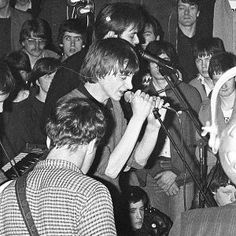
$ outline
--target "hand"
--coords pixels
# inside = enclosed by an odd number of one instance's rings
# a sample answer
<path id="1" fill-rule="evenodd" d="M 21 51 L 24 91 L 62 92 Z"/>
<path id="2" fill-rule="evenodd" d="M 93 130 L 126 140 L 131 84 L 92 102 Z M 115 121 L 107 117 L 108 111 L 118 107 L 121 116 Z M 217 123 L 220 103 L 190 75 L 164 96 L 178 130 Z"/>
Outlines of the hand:
<path id="1" fill-rule="evenodd" d="M 140 91 L 141 90 L 137 90 L 134 94 L 131 103 L 131 105 L 133 113 L 133 117 L 135 117 L 141 119 L 143 122 L 151 112 L 155 104 L 152 97 L 145 93 Z"/>
<path id="2" fill-rule="evenodd" d="M 169 106 L 169 105 L 167 102 L 164 106 L 163 103 L 164 105 L 164 100 L 159 97 L 153 97 L 154 102 L 155 102 L 154 106 L 151 111 L 148 117 L 148 123 L 160 127 L 161 125 L 158 119 L 156 119 L 153 113 L 153 109 L 156 108 L 158 109 L 158 112 L 161 119 L 163 121 L 165 117 L 167 109 L 164 108 Z"/>
<path id="3" fill-rule="evenodd" d="M 165 172 L 161 172 L 153 178 L 157 180 L 157 185 L 163 189 L 163 190 L 167 192 L 170 188 L 175 182 L 177 175 L 171 171 L 163 171 Z"/>
<path id="4" fill-rule="evenodd" d="M 169 196 L 170 194 L 172 196 L 177 194 L 179 192 L 179 188 L 176 183 L 175 181 L 172 186 L 171 184 L 171 187 L 167 190 L 166 194 Z"/>
<path id="5" fill-rule="evenodd" d="M 235 201 L 236 200 L 235 197 L 236 188 L 235 187 L 231 185 L 227 185 L 226 187 L 222 187 L 218 188 L 214 196 L 214 197 L 216 201 L 219 206 L 223 206 L 231 203 Z"/>

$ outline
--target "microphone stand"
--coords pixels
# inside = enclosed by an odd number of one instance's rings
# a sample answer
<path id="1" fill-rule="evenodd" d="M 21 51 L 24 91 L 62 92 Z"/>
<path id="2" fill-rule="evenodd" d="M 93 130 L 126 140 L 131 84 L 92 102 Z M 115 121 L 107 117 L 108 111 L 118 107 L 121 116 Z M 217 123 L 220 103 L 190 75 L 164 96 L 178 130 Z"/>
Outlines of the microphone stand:
<path id="1" fill-rule="evenodd" d="M 145 59 L 154 62 L 158 64 L 160 68 L 160 72 L 164 77 L 164 78 L 171 89 L 174 93 L 177 98 L 184 109 L 183 110 L 185 111 L 192 121 L 198 133 L 202 139 L 203 144 L 201 144 L 201 149 L 202 147 L 207 145 L 207 140 L 206 138 L 201 136 L 201 125 L 199 121 L 193 114 L 188 104 L 180 92 L 176 87 L 172 80 L 173 80 L 177 81 L 178 79 L 176 75 L 177 71 L 176 69 L 166 64 L 164 60 L 160 58 L 159 59 L 152 57 L 148 57 L 150 56 L 144 53 L 145 52 L 140 51 L 141 56 Z M 171 135 L 161 120 L 161 119 L 157 113 L 154 118 L 158 119 L 165 132 L 169 138 L 174 147 L 182 161 L 185 167 L 188 171 L 194 182 L 197 186 L 200 192 L 200 205 L 203 206 L 204 204 L 204 198 L 206 203 L 207 207 L 217 206 L 217 205 L 214 199 L 210 193 L 209 194 L 209 189 L 205 189 L 205 191 L 203 190 L 202 186 L 194 175 L 191 169 L 185 159 L 183 155 L 174 141 Z M 198 170 L 200 167 L 200 171 L 201 177 L 200 175 L 201 182 L 203 178 L 205 172 L 201 170 L 203 170 L 207 168 L 200 165 L 198 160 L 196 160 L 198 164 Z M 201 164 L 206 164 L 206 162 L 201 160 Z M 200 150 L 203 154 L 205 152 L 201 150 Z M 205 179 L 203 182 L 206 182 Z M 205 160 L 204 156 L 203 158 L 203 159 Z"/>
<path id="2" fill-rule="evenodd" d="M 175 142 L 167 128 L 165 126 L 159 114 L 157 109 L 155 109 L 154 108 L 153 113 L 155 117 L 159 121 L 161 125 L 171 142 L 175 149 L 182 161 L 189 173 L 193 180 L 197 186 L 199 190 L 201 195 L 205 200 L 207 205 L 211 207 L 216 205 L 214 198 L 210 195 L 207 195 L 203 190 L 201 185 L 197 179 L 194 175 L 194 174 L 189 166 L 180 150 Z"/>

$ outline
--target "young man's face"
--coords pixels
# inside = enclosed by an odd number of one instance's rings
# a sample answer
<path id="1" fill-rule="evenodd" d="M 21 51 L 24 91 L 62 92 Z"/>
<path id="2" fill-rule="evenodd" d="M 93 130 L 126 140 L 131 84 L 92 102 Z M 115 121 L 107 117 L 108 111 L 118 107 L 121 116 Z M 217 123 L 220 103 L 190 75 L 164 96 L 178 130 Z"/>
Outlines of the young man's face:
<path id="1" fill-rule="evenodd" d="M 164 76 L 160 73 L 159 68 L 159 67 L 156 63 L 152 62 L 151 61 L 149 65 L 150 69 L 150 73 L 154 80 L 157 80 L 158 82 L 163 81 L 164 83 L 165 79 Z M 165 60 L 169 61 L 170 59 L 166 53 L 163 53 L 159 55 L 159 57 Z"/>
<path id="2" fill-rule="evenodd" d="M 224 84 L 220 89 L 219 94 L 222 97 L 227 97 L 231 95 L 235 90 L 235 79 L 234 77 L 232 78 L 225 83 Z M 221 77 L 222 73 L 220 74 L 213 74 L 212 79 L 215 86 L 216 83 L 219 79 Z"/>
<path id="3" fill-rule="evenodd" d="M 212 56 L 210 55 L 204 55 L 206 56 L 199 57 L 195 60 L 196 66 L 198 70 L 198 71 L 202 77 L 203 76 L 205 78 L 209 78 L 208 70 L 209 66 L 209 63 Z"/>
<path id="4" fill-rule="evenodd" d="M 188 3 L 184 3 L 180 0 L 179 0 L 178 5 L 178 21 L 179 25 L 186 27 L 194 25 L 196 22 L 200 12 L 199 13 L 198 6 L 196 5 L 191 5 Z"/>
<path id="5" fill-rule="evenodd" d="M 49 74 L 47 74 L 39 78 L 38 83 L 38 84 L 42 90 L 43 91 L 46 93 L 47 93 L 51 84 L 53 78 L 56 72 Z"/>
<path id="6" fill-rule="evenodd" d="M 9 1 L 11 0 L 0 0 L 0 9 L 2 9 L 8 6 L 9 5 Z"/>
<path id="7" fill-rule="evenodd" d="M 143 49 L 145 49 L 148 44 L 153 41 L 161 39 L 160 38 L 160 36 L 158 36 L 156 37 L 154 33 L 154 31 L 152 25 L 146 25 L 144 29 L 143 36 L 145 42 L 146 43 L 142 44 Z"/>
<path id="8" fill-rule="evenodd" d="M 22 44 L 27 53 L 31 56 L 36 57 L 40 57 L 43 52 L 46 45 L 46 40 L 38 37 L 34 37 L 33 34 L 34 33 L 31 33 L 31 37 L 28 38 L 23 41 Z"/>
<path id="9" fill-rule="evenodd" d="M 129 208 L 131 223 L 133 230 L 137 230 L 142 228 L 143 223 L 144 219 L 144 205 L 142 200 L 139 201 L 133 204 L 131 201 Z"/>
<path id="10" fill-rule="evenodd" d="M 138 29 L 136 28 L 133 27 L 135 26 L 131 25 L 125 29 L 123 33 L 119 36 L 120 38 L 125 40 L 132 44 L 133 46 L 137 46 L 135 45 L 139 44 L 139 39 L 137 33 L 138 35 Z"/>
<path id="11" fill-rule="evenodd" d="M 65 32 L 63 38 L 62 45 L 63 43 L 63 51 L 65 58 L 67 58 L 72 55 L 80 51 L 81 51 L 83 43 L 82 36 L 83 35 L 75 33 L 69 32 Z"/>
<path id="12" fill-rule="evenodd" d="M 119 72 L 115 75 L 113 71 L 112 71 L 103 78 L 99 78 L 98 82 L 101 88 L 103 94 L 105 98 L 111 98 L 116 101 L 119 101 L 126 91 L 131 89 L 133 88 L 132 84 L 132 80 L 133 74 L 129 74 L 128 76 L 120 74 Z"/>

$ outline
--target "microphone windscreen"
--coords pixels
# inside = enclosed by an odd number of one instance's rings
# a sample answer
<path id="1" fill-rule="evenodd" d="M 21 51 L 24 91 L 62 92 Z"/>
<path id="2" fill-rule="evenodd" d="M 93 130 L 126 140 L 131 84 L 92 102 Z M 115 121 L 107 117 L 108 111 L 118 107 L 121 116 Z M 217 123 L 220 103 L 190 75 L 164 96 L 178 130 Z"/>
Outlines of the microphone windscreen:
<path id="1" fill-rule="evenodd" d="M 125 92 L 124 96 L 124 100 L 129 103 L 131 103 L 133 99 L 134 93 L 130 91 L 126 91 L 128 92 Z"/>

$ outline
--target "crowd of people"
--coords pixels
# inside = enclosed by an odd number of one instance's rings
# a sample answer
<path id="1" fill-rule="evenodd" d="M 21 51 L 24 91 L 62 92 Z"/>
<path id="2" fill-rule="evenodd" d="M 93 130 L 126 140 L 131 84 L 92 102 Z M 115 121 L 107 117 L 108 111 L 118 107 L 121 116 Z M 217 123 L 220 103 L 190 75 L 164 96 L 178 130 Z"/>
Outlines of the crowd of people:
<path id="1" fill-rule="evenodd" d="M 234 235 L 236 231 L 233 221 L 233 214 L 236 190 L 236 178 L 232 177 L 233 160 L 225 163 L 223 169 L 217 155 L 206 145 L 204 172 L 202 166 L 201 126 L 205 126 L 211 119 L 211 105 L 210 100 L 213 88 L 223 73 L 236 66 L 236 55 L 229 51 L 220 37 L 201 33 L 201 25 L 196 23 L 201 19 L 200 0 L 178 0 L 176 8 L 176 22 L 174 31 L 165 32 L 157 19 L 142 5 L 125 2 L 106 3 L 96 16 L 94 23 L 91 19 L 92 10 L 84 15 L 79 13 L 76 4 L 66 1 L 57 8 L 58 1 L 0 0 L 0 110 L 1 116 L 0 137 L 1 141 L 0 202 L 0 235 L 139 235 L 147 236 L 164 235 Z M 235 110 L 236 89 L 234 76 L 223 85 L 219 92 L 217 112 L 217 121 L 221 133 L 231 121 Z M 39 148 L 43 154 L 40 162 L 12 181 L 1 168 L 20 154 L 27 151 L 30 145 Z M 198 182 L 205 183 L 206 195 L 212 196 L 211 208 L 206 209 L 195 209 L 207 203 L 199 191 Z M 59 14 L 60 9 L 64 9 L 64 15 Z M 94 1 L 87 1 L 82 7 Z M 217 220 L 210 219 L 215 215 Z"/>

